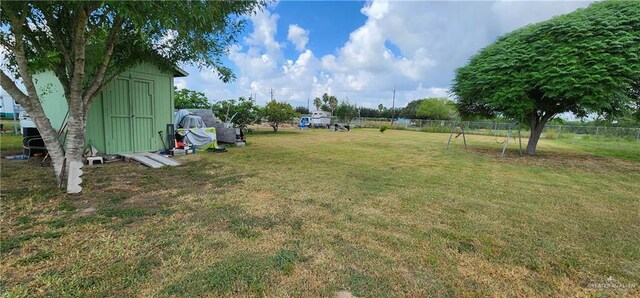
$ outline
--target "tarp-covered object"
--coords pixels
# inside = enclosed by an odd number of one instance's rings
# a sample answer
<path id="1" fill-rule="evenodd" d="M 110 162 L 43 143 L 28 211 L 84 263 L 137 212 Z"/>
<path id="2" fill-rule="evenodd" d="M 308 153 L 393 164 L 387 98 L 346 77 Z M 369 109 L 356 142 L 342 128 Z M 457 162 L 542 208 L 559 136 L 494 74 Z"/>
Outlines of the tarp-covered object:
<path id="1" fill-rule="evenodd" d="M 187 142 L 197 147 L 203 147 L 213 143 L 215 148 L 217 144 L 216 139 L 216 132 L 215 128 L 199 128 L 195 129 L 190 129 L 187 133 L 186 131 L 186 136 Z M 183 134 L 185 134 L 184 130 L 178 130 Z"/>
<path id="2" fill-rule="evenodd" d="M 187 110 L 180 110 L 175 113 L 174 126 L 176 130 L 180 128 L 188 129 L 193 128 L 207 128 L 202 119 L 202 118 L 193 114 Z"/>
<path id="3" fill-rule="evenodd" d="M 206 127 L 212 127 L 216 126 L 213 124 L 221 122 L 220 120 L 216 118 L 211 109 L 188 109 L 188 111 L 197 116 L 201 117 Z"/>

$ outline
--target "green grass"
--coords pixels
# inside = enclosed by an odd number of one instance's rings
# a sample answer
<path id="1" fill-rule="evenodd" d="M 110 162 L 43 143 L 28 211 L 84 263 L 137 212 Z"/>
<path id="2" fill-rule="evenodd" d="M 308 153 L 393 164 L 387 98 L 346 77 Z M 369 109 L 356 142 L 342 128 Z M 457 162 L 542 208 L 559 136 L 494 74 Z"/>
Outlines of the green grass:
<path id="1" fill-rule="evenodd" d="M 5 126 L 5 128 L 8 128 L 7 132 L 0 134 L 0 151 L 1 149 L 0 155 L 5 157 L 8 153 L 12 153 L 23 154 L 20 152 L 13 152 L 22 150 L 22 135 L 14 135 L 13 124 L 11 123 L 7 123 L 7 120 L 2 120 L 2 122 Z"/>
<path id="2" fill-rule="evenodd" d="M 499 157 L 502 146 L 491 136 L 468 135 L 469 148 L 465 150 L 460 139 L 453 139 L 451 149 L 445 150 L 448 134 L 394 130 L 356 129 L 348 132 L 282 130 L 276 134 L 262 131 L 249 135 L 248 145 L 222 154 L 199 153 L 179 158 L 183 166 L 156 170 L 122 162 L 84 169 L 85 193 L 69 196 L 56 189 L 52 169 L 40 167 L 39 160 L 2 160 L 2 230 L 0 236 L 0 290 L 8 296 L 330 296 L 345 290 L 359 297 L 432 296 L 632 296 L 640 294 L 640 200 L 640 142 L 617 139 L 541 139 L 537 157 L 518 157 L 516 143 L 511 140 L 506 158 Z M 11 136 L 1 136 L 2 156 L 12 151 Z M 606 284 L 609 288 L 593 289 L 589 284 Z"/>

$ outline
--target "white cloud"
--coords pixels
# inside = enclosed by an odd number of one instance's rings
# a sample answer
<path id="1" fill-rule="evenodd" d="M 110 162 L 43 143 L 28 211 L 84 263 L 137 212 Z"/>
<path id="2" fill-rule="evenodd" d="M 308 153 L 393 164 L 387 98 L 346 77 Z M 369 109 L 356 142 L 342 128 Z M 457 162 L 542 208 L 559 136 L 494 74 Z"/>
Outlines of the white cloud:
<path id="1" fill-rule="evenodd" d="M 533 5 L 529 2 L 516 1 L 510 0 L 501 0 L 493 3 L 491 7 L 497 18 L 500 28 L 502 32 L 508 32 L 523 26 L 543 20 L 549 19 L 554 16 L 571 12 L 578 8 L 585 7 L 593 1 L 542 1 L 538 2 Z"/>
<path id="2" fill-rule="evenodd" d="M 282 48 L 281 44 L 275 40 L 275 35 L 277 31 L 277 22 L 279 18 L 279 14 L 273 14 L 268 10 L 264 10 L 250 17 L 254 30 L 245 40 L 246 45 L 260 48 L 264 48 L 266 52 L 272 54 L 279 53 Z"/>
<path id="3" fill-rule="evenodd" d="M 290 24 L 289 27 L 287 37 L 288 40 L 293 43 L 298 51 L 304 51 L 309 40 L 309 32 L 296 24 Z"/>
<path id="4" fill-rule="evenodd" d="M 265 103 L 270 97 L 270 89 L 274 88 L 276 100 L 286 100 L 294 105 L 306 105 L 307 101 L 326 92 L 366 107 L 375 107 L 380 103 L 391 107 L 392 91 L 397 86 L 396 106 L 402 106 L 414 99 L 430 97 L 448 97 L 448 89 L 456 67 L 463 66 L 473 54 L 493 41 L 498 36 L 526 24 L 539 21 L 586 6 L 589 2 L 523 2 L 501 1 L 494 2 L 480 1 L 471 2 L 399 1 L 374 0 L 366 3 L 360 12 L 367 18 L 360 27 L 352 31 L 347 39 L 337 46 L 337 50 L 333 53 L 319 57 L 309 47 L 309 31 L 296 24 L 289 24 L 286 41 L 277 41 L 277 32 L 279 15 L 267 9 L 249 18 L 253 28 L 242 44 L 231 48 L 229 58 L 235 65 L 238 80 L 231 85 L 221 84 L 214 74 L 201 75 L 196 81 L 189 80 L 189 87 L 206 86 L 207 94 L 216 99 L 255 95 L 259 104 Z M 292 43 L 298 52 L 297 57 L 285 57 L 284 46 L 287 41 Z"/>
<path id="5" fill-rule="evenodd" d="M 187 83 L 185 79 L 183 78 L 177 78 L 175 79 L 174 80 L 174 84 L 177 89 L 183 89 L 187 88 Z"/>

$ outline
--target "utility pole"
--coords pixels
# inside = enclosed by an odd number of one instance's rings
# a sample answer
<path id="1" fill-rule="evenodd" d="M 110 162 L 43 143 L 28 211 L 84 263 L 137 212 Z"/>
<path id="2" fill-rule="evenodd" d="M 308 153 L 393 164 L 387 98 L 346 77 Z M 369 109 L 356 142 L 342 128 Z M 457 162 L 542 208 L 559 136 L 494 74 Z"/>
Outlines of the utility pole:
<path id="1" fill-rule="evenodd" d="M 308 96 L 307 105 L 307 109 L 309 113 L 310 111 L 310 97 Z"/>
<path id="2" fill-rule="evenodd" d="M 391 126 L 393 127 L 394 120 L 395 108 L 395 97 L 396 91 L 396 87 L 395 85 L 393 91 L 392 108 Z"/>
<path id="3" fill-rule="evenodd" d="M 274 99 L 274 90 L 272 87 L 270 90 L 270 98 L 272 102 Z"/>

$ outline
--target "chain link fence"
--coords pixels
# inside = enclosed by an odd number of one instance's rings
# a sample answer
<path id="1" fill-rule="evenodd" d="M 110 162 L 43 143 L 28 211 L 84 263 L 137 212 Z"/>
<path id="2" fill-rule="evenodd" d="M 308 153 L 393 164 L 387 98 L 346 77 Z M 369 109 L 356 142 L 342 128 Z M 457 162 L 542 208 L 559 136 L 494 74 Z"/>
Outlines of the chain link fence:
<path id="1" fill-rule="evenodd" d="M 541 138 L 551 139 L 562 138 L 568 139 L 573 138 L 581 138 L 585 136 L 612 137 L 640 140 L 640 128 L 593 126 L 559 125 L 555 124 L 546 124 Z M 515 133 L 518 129 L 518 126 L 512 123 L 508 123 L 491 121 L 464 121 L 454 124 L 457 126 L 464 126 L 465 133 L 470 134 L 500 136 L 506 136 L 510 127 Z M 393 129 L 405 129 L 429 132 L 435 132 L 446 133 L 450 132 L 455 121 L 451 120 L 433 120 L 411 119 L 399 119 L 393 122 Z M 353 127 L 378 128 L 383 125 L 391 127 L 391 119 L 383 118 L 357 118 L 350 123 Z M 527 127 L 521 127 L 522 137 L 528 137 L 530 132 Z"/>

